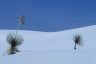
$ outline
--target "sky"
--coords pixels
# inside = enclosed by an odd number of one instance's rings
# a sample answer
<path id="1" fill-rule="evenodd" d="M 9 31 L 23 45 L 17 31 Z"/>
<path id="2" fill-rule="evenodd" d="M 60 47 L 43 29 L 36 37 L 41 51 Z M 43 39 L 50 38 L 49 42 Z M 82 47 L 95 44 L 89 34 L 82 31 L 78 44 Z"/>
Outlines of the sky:
<path id="1" fill-rule="evenodd" d="M 16 28 L 18 24 L 17 18 L 20 16 L 24 15 L 26 19 L 25 24 L 20 27 L 21 30 L 30 30 L 37 31 L 52 32 L 66 30 L 76 28 L 92 25 L 95 25 L 96 23 L 96 0 L 0 0 L 0 29 L 12 29 L 12 30 L 16 29 Z"/>

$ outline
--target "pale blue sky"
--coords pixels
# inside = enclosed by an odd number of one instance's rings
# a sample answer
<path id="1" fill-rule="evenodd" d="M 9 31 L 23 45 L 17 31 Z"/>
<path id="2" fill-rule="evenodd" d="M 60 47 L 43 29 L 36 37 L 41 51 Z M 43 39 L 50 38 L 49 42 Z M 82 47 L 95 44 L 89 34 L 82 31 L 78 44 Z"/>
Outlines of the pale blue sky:
<path id="1" fill-rule="evenodd" d="M 96 24 L 96 0 L 0 0 L 0 29 L 16 29 L 17 23 L 17 17 L 23 15 L 27 16 L 26 17 L 26 23 L 25 25 L 20 28 L 26 30 L 45 31 L 58 31 L 70 29 L 75 28 L 81 27 L 85 26 L 94 25 Z"/>

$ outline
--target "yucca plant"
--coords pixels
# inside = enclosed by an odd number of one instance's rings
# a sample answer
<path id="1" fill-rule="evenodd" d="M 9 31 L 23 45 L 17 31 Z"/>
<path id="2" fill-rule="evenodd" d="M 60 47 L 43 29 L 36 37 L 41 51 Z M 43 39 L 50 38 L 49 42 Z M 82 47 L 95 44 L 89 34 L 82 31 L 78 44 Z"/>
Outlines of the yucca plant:
<path id="1" fill-rule="evenodd" d="M 8 50 L 9 54 L 14 54 L 19 51 L 17 48 L 17 46 L 21 45 L 24 40 L 23 37 L 22 37 L 19 35 L 16 36 L 16 34 L 10 33 L 9 33 L 6 38 L 7 41 L 10 46 L 9 51 Z"/>
<path id="2" fill-rule="evenodd" d="M 17 48 L 17 46 L 21 45 L 24 40 L 23 41 L 23 36 L 22 38 L 19 34 L 18 36 L 18 31 L 21 25 L 24 24 L 25 24 L 25 16 L 20 16 L 18 19 L 18 23 L 17 27 L 16 32 L 15 34 L 11 33 L 8 34 L 6 38 L 7 41 L 10 45 L 10 49 L 8 50 L 9 54 L 14 54 L 19 51 Z"/>
<path id="3" fill-rule="evenodd" d="M 76 46 L 77 45 L 82 45 L 82 40 L 81 36 L 82 35 L 76 34 L 73 38 L 75 44 L 74 47 L 75 51 L 77 49 Z"/>

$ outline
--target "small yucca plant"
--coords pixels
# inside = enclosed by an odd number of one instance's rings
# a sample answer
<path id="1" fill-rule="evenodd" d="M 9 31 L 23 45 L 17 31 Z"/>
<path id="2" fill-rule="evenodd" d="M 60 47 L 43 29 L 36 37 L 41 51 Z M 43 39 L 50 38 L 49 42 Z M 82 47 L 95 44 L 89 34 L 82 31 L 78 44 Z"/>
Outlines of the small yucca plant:
<path id="1" fill-rule="evenodd" d="M 22 39 L 24 38 L 19 35 L 16 35 L 12 33 L 9 33 L 6 38 L 6 39 L 10 46 L 9 53 L 10 54 L 14 54 L 19 51 L 17 48 L 17 46 L 21 45 L 24 40 Z"/>
<path id="2" fill-rule="evenodd" d="M 75 51 L 77 49 L 76 46 L 77 45 L 82 45 L 82 40 L 81 36 L 82 35 L 76 34 L 73 38 L 75 44 L 74 47 Z"/>

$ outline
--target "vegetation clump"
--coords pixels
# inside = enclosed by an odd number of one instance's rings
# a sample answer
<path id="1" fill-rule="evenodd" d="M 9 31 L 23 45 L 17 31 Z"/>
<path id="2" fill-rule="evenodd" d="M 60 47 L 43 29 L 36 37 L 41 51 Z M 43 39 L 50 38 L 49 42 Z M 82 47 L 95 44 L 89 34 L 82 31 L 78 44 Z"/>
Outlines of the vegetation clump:
<path id="1" fill-rule="evenodd" d="M 82 35 L 76 34 L 73 38 L 75 44 L 74 47 L 75 51 L 77 49 L 76 46 L 77 45 L 82 45 L 82 40 L 81 36 Z"/>
<path id="2" fill-rule="evenodd" d="M 24 40 L 23 37 L 19 36 L 21 35 L 16 35 L 12 33 L 9 33 L 6 38 L 7 41 L 10 46 L 9 50 L 8 51 L 9 53 L 7 54 L 16 54 L 14 53 L 19 52 L 19 49 L 18 51 L 17 46 L 21 45 Z"/>

